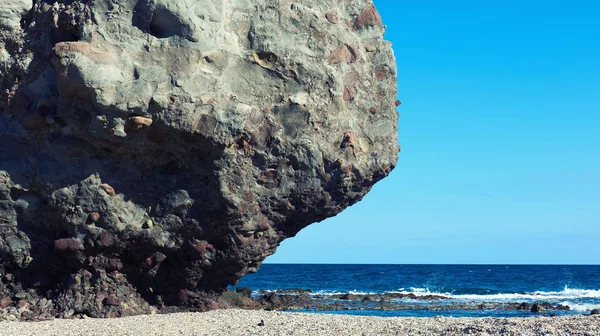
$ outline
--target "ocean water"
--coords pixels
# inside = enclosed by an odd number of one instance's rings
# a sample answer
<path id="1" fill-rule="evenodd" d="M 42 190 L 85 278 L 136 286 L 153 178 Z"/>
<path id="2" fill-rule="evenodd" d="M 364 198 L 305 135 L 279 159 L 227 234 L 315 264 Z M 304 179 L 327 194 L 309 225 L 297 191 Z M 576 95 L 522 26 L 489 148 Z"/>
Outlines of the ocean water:
<path id="1" fill-rule="evenodd" d="M 486 316 L 500 317 L 521 316 L 534 316 L 532 312 L 497 308 L 508 303 L 546 303 L 569 306 L 571 310 L 565 311 L 554 310 L 546 312 L 560 315 L 571 314 L 589 314 L 592 309 L 600 309 L 600 266 L 566 265 L 376 265 L 302 264 L 264 264 L 257 273 L 248 275 L 241 280 L 238 286 L 250 287 L 255 291 L 274 291 L 288 289 L 310 289 L 313 295 L 325 296 L 345 293 L 356 294 L 412 293 L 418 296 L 435 294 L 449 297 L 449 300 L 426 300 L 400 299 L 403 309 L 385 311 L 364 309 L 358 310 L 319 311 L 319 313 L 337 313 L 380 316 Z M 462 309 L 466 304 L 484 308 L 478 309 Z"/>

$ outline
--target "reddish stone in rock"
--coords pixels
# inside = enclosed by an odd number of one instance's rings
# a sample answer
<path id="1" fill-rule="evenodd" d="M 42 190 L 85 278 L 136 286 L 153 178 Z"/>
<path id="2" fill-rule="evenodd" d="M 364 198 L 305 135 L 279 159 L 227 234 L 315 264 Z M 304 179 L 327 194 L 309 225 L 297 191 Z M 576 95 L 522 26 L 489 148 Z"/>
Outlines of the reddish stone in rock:
<path id="1" fill-rule="evenodd" d="M 247 191 L 244 193 L 243 200 L 246 202 L 252 202 L 254 199 L 254 195 L 251 191 Z"/>
<path id="2" fill-rule="evenodd" d="M 78 240 L 71 238 L 63 238 L 65 239 L 61 239 L 55 240 L 54 245 L 55 251 L 60 253 L 73 252 L 84 249 L 82 242 Z"/>
<path id="3" fill-rule="evenodd" d="M 260 223 L 258 227 L 260 231 L 268 231 L 271 227 L 269 223 L 265 220 Z"/>
<path id="4" fill-rule="evenodd" d="M 355 30 L 361 29 L 365 28 L 369 26 L 377 26 L 382 27 L 382 21 L 381 17 L 373 4 L 371 4 L 363 10 L 357 19 L 355 23 Z"/>
<path id="5" fill-rule="evenodd" d="M 373 114 L 374 114 L 378 113 L 379 109 L 377 106 L 373 106 L 370 108 L 370 112 Z"/>
<path id="6" fill-rule="evenodd" d="M 101 184 L 100 187 L 110 196 L 115 196 L 116 194 L 114 188 L 107 184 Z"/>
<path id="7" fill-rule="evenodd" d="M 205 241 L 202 241 L 198 243 L 193 245 L 194 250 L 195 250 L 199 253 L 197 254 L 203 255 L 207 250 L 210 251 L 214 251 L 214 247 L 212 245 Z"/>
<path id="8" fill-rule="evenodd" d="M 100 215 L 98 212 L 92 212 L 91 214 L 90 212 L 89 218 L 93 221 L 95 222 L 99 220 L 101 216 Z"/>
<path id="9" fill-rule="evenodd" d="M 12 300 L 11 299 L 7 297 L 2 297 L 4 298 L 0 298 L 0 309 L 2 309 L 6 308 L 12 304 Z"/>
<path id="10" fill-rule="evenodd" d="M 278 187 L 279 185 L 279 181 L 278 174 L 277 170 L 273 169 L 268 169 L 265 171 L 261 172 L 259 179 L 257 181 L 259 184 L 268 189 L 274 189 Z"/>
<path id="11" fill-rule="evenodd" d="M 353 87 L 349 87 L 351 88 L 345 87 L 344 90 L 343 97 L 344 101 L 349 102 L 351 102 L 355 100 L 357 92 L 355 88 Z"/>
<path id="12" fill-rule="evenodd" d="M 92 277 L 92 273 L 87 270 L 84 270 L 83 272 L 83 276 L 86 278 L 90 278 Z"/>
<path id="13" fill-rule="evenodd" d="M 16 305 L 16 308 L 20 309 L 24 308 L 28 308 L 31 307 L 31 304 L 25 300 L 19 300 Z"/>
<path id="14" fill-rule="evenodd" d="M 328 60 L 329 65 L 333 65 L 344 62 L 347 63 L 353 63 L 357 60 L 357 56 L 355 50 L 351 47 L 347 45 L 343 45 L 334 50 L 329 57 Z"/>
<path id="15" fill-rule="evenodd" d="M 152 125 L 153 121 L 151 118 L 148 118 L 140 116 L 133 116 L 127 120 L 125 127 L 125 131 L 128 133 L 137 131 L 141 129 L 146 128 Z"/>
<path id="16" fill-rule="evenodd" d="M 326 13 L 325 17 L 330 23 L 335 24 L 338 22 L 338 16 L 337 12 L 333 11 Z"/>
<path id="17" fill-rule="evenodd" d="M 110 244 L 112 239 L 111 235 L 108 231 L 104 231 L 100 234 L 99 238 L 99 242 L 103 245 L 106 246 Z"/>
<path id="18" fill-rule="evenodd" d="M 352 167 L 350 166 L 345 166 L 341 168 L 342 173 L 344 173 L 344 175 L 349 176 L 350 176 L 352 171 Z"/>
<path id="19" fill-rule="evenodd" d="M 122 299 L 113 294 L 111 294 L 107 297 L 106 297 L 104 301 L 105 305 L 118 307 L 119 306 L 122 304 Z"/>
<path id="20" fill-rule="evenodd" d="M 387 77 L 385 72 L 380 70 L 381 71 L 377 71 L 375 74 L 376 79 L 381 81 L 382 80 L 386 79 L 386 77 Z"/>
<path id="21" fill-rule="evenodd" d="M 29 130 L 43 129 L 46 125 L 45 117 L 40 114 L 39 112 L 35 111 L 28 111 L 24 113 L 19 119 L 19 123 L 24 129 Z"/>

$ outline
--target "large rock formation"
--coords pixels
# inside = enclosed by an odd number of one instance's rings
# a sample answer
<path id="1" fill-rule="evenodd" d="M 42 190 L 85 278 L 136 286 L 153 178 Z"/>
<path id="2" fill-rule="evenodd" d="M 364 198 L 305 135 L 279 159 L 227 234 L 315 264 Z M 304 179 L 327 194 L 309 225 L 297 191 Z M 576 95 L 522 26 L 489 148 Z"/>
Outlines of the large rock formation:
<path id="1" fill-rule="evenodd" d="M 308 225 L 335 215 L 361 199 L 376 182 L 387 176 L 397 161 L 396 67 L 390 44 L 382 39 L 384 31 L 380 17 L 370 0 L 100 0 L 90 1 L 0 0 L 0 309 L 16 305 L 35 314 L 115 316 L 151 311 L 153 306 L 184 306 L 205 309 L 214 308 L 214 298 L 245 274 L 256 271 L 263 259 L 274 252 L 279 243 Z"/>

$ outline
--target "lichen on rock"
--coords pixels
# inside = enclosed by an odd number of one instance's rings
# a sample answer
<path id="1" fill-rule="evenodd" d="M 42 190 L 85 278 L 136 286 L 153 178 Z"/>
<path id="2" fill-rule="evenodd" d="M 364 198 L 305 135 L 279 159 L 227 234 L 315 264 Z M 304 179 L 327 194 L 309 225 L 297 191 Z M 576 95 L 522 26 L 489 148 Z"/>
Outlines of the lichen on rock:
<path id="1" fill-rule="evenodd" d="M 284 240 L 308 225 L 331 217 L 358 201 L 394 168 L 397 158 L 396 68 L 391 45 L 382 38 L 385 28 L 371 0 L 318 1 L 314 0 L 160 0 L 32 1 L 0 1 L 0 296 L 13 301 L 17 292 L 32 300 L 44 296 L 43 307 L 30 313 L 68 316 L 79 312 L 100 318 L 150 312 L 158 307 L 183 306 L 200 309 L 215 309 L 217 296 L 247 273 L 255 272 L 263 260 Z"/>

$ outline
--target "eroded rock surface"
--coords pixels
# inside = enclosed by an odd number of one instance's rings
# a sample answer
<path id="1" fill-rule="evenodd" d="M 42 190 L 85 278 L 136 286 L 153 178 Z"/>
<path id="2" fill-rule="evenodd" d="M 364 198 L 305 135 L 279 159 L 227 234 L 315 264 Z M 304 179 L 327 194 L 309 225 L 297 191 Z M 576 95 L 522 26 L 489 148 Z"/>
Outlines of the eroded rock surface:
<path id="1" fill-rule="evenodd" d="M 361 199 L 376 182 L 387 176 L 397 161 L 396 67 L 390 44 L 382 39 L 385 27 L 370 0 L 158 0 L 32 1 L 0 1 L 0 305 L 35 314 L 66 316 L 79 313 L 100 317 L 145 313 L 164 306 L 184 306 L 201 309 L 215 308 L 218 295 L 245 274 L 256 271 L 263 259 L 274 252 L 279 243 L 308 225 L 333 216 Z"/>

